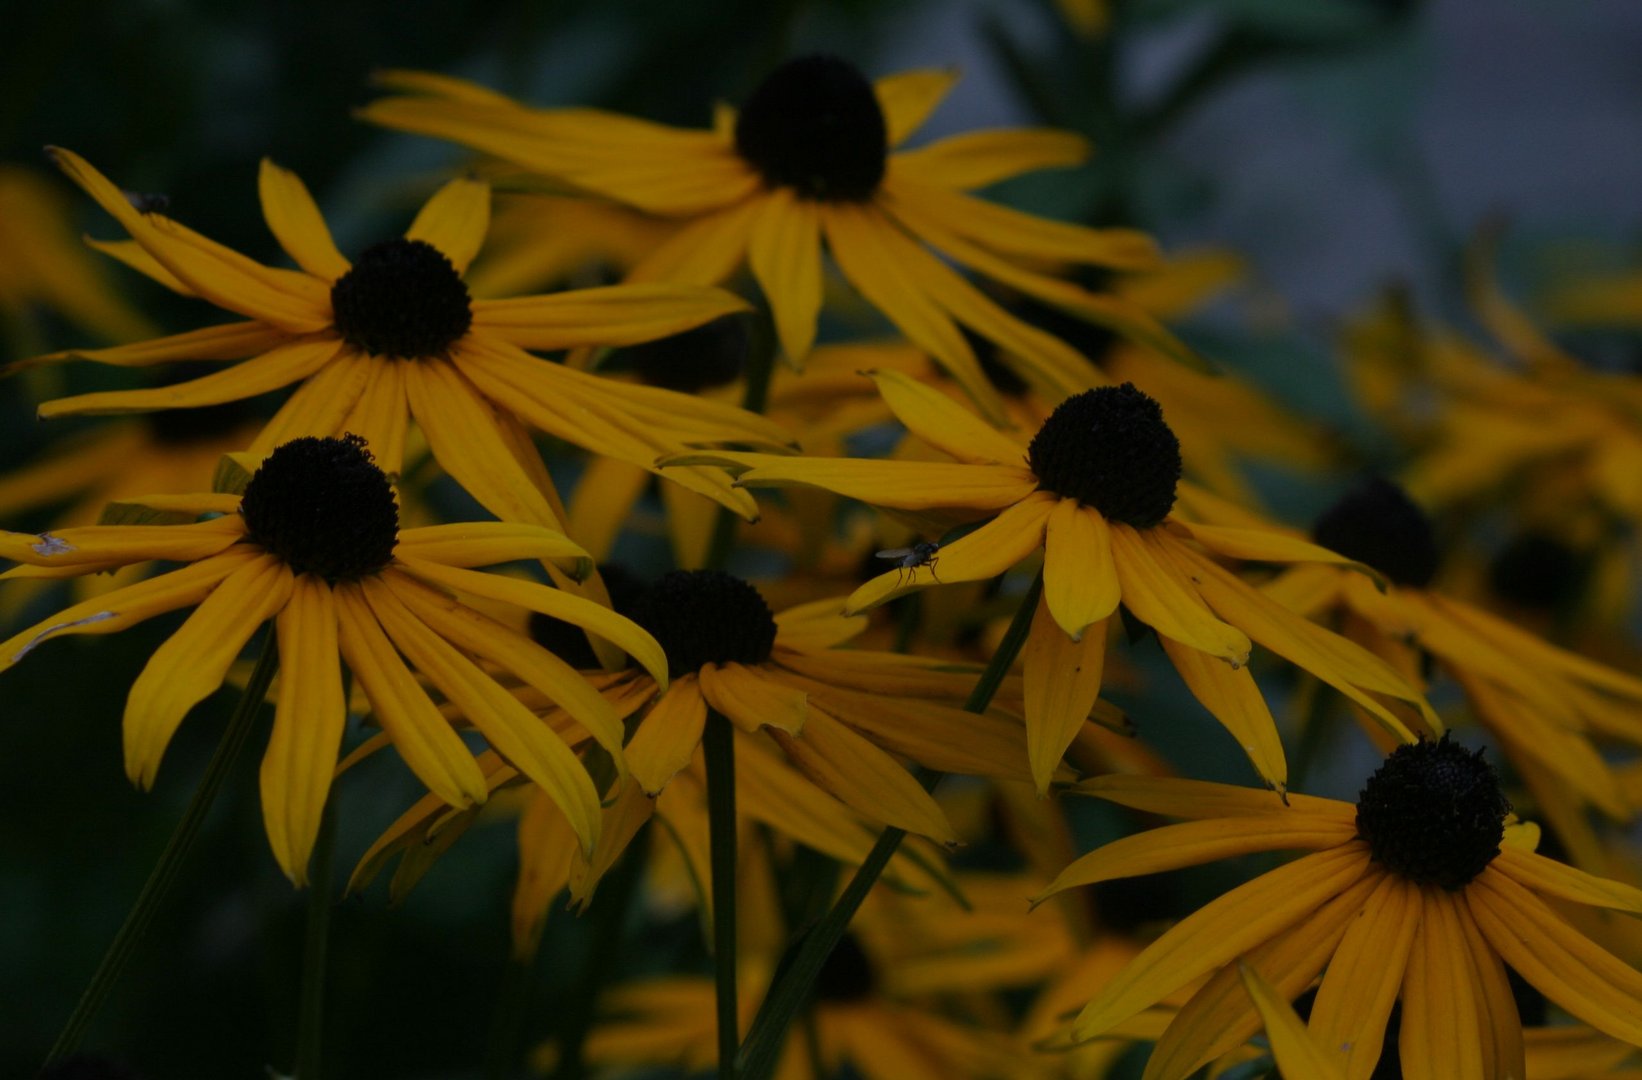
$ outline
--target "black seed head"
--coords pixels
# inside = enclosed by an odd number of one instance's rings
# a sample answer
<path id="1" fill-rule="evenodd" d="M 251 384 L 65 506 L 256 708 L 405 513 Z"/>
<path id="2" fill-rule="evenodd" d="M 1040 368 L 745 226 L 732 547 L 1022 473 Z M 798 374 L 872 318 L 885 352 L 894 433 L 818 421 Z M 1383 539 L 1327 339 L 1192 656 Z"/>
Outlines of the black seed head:
<path id="1" fill-rule="evenodd" d="M 1505 817 L 1511 809 L 1493 767 L 1482 759 L 1483 750 L 1469 751 L 1445 735 L 1438 741 L 1399 746 L 1368 780 L 1357 799 L 1356 832 L 1367 842 L 1375 860 L 1410 881 L 1458 890 L 1474 879 L 1500 851 Z"/>
<path id="2" fill-rule="evenodd" d="M 614 358 L 612 366 L 627 365 L 648 385 L 690 394 L 728 384 L 742 374 L 750 347 L 745 317 L 733 315 L 721 318 L 684 332 L 624 349 Z"/>
<path id="3" fill-rule="evenodd" d="M 1041 488 L 1096 508 L 1106 518 L 1140 528 L 1156 527 L 1168 514 L 1174 503 L 1182 465 L 1178 440 L 1164 420 L 1158 403 L 1129 383 L 1116 387 L 1103 387 L 1083 392 L 1059 404 L 1029 444 L 1028 460 Z"/>
<path id="4" fill-rule="evenodd" d="M 599 662 L 584 631 L 579 626 L 534 611 L 529 618 L 529 634 L 537 642 L 577 669 L 599 668 Z M 630 617 L 646 588 L 638 578 L 618 565 L 601 565 L 599 569 L 611 601 L 611 608 L 619 614 Z"/>
<path id="5" fill-rule="evenodd" d="M 1416 588 L 1426 587 L 1435 575 L 1440 560 L 1430 520 L 1397 484 L 1375 476 L 1354 488 L 1317 519 L 1312 530 L 1313 539 L 1320 545 L 1374 568 L 1395 583 Z"/>
<path id="6" fill-rule="evenodd" d="M 707 663 L 756 665 L 770 658 L 777 630 L 770 608 L 752 584 L 718 570 L 671 571 L 647 591 L 636 604 L 632 619 L 654 636 L 668 657 L 671 678 L 697 671 Z"/>
<path id="7" fill-rule="evenodd" d="M 1538 532 L 1525 532 L 1517 535 L 1497 552 L 1489 567 L 1489 585 L 1497 596 L 1520 607 L 1546 612 L 1566 611 L 1575 605 L 1586 587 L 1592 568 L 1588 558 L 1553 536 Z"/>
<path id="8" fill-rule="evenodd" d="M 871 962 L 855 935 L 846 933 L 826 959 L 817 978 L 816 993 L 820 1001 L 839 1004 L 858 1002 L 869 997 L 875 988 L 876 978 Z"/>
<path id="9" fill-rule="evenodd" d="M 444 254 L 425 241 L 395 238 L 372 245 L 361 253 L 351 269 L 334 283 L 331 294 L 335 326 L 345 340 L 372 355 L 410 359 L 445 356 L 451 346 L 470 329 L 472 317 L 469 294 L 460 274 Z"/>
<path id="10" fill-rule="evenodd" d="M 313 573 L 329 581 L 354 580 L 376 572 L 390 563 L 397 540 L 398 516 L 394 494 L 385 474 L 376 466 L 361 437 L 351 434 L 341 438 L 304 437 L 282 444 L 264 461 L 247 485 L 239 508 L 247 526 L 247 538 L 283 559 L 294 573 Z"/>
<path id="11" fill-rule="evenodd" d="M 773 186 L 789 186 L 805 197 L 829 201 L 860 201 L 872 197 L 884 175 L 889 144 L 886 123 L 872 84 L 851 64 L 834 56 L 814 55 L 788 61 L 765 78 L 739 111 L 735 131 L 736 150 Z"/>

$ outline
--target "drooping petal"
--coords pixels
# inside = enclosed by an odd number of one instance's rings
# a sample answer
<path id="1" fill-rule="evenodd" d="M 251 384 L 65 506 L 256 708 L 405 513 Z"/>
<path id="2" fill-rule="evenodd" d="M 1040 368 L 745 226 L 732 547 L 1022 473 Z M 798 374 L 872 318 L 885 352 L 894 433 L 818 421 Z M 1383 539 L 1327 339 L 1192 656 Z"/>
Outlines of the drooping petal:
<path id="1" fill-rule="evenodd" d="M 391 738 L 403 761 L 431 792 L 449 804 L 460 807 L 485 801 L 489 793 L 486 780 L 471 752 L 407 668 L 384 633 L 357 583 L 340 583 L 335 590 L 340 648 L 347 664 L 369 699 L 375 717 Z"/>
<path id="2" fill-rule="evenodd" d="M 1478 990 L 1479 1029 L 1483 1037 L 1484 1075 L 1488 1077 L 1523 1077 L 1544 1075 L 1540 1070 L 1529 1070 L 1526 1059 L 1525 1034 L 1512 986 L 1504 964 L 1498 955 L 1489 945 L 1465 906 L 1459 905 L 1457 924 L 1463 935 Z"/>
<path id="3" fill-rule="evenodd" d="M 312 376 L 332 360 L 342 348 L 340 339 L 322 335 L 293 341 L 248 360 L 195 379 L 160 387 L 85 393 L 42 403 L 37 410 L 42 420 L 71 415 L 92 415 L 207 406 L 251 398 Z"/>
<path id="4" fill-rule="evenodd" d="M 1465 940 L 1458 924 L 1457 898 L 1443 890 L 1422 889 L 1423 910 L 1409 957 L 1402 992 L 1402 1015 L 1398 1050 L 1404 1075 L 1412 1080 L 1485 1080 L 1479 1033 L 1475 980 Z"/>
<path id="5" fill-rule="evenodd" d="M 1200 524 L 1189 524 L 1176 520 L 1172 524 L 1214 553 L 1233 559 L 1278 563 L 1309 562 L 1349 566 L 1377 578 L 1377 572 L 1366 565 L 1299 538 L 1275 531 Z"/>
<path id="6" fill-rule="evenodd" d="M 17 371 L 43 363 L 73 359 L 82 359 L 118 367 L 143 367 L 181 361 L 232 361 L 266 352 L 288 341 L 291 337 L 286 331 L 255 322 L 235 322 L 129 344 L 99 349 L 75 349 L 15 362 L 3 370 Z"/>
<path id="7" fill-rule="evenodd" d="M 916 511 L 960 507 L 979 512 L 1005 509 L 1031 500 L 1037 485 L 1036 478 L 1024 467 L 846 458 L 805 457 L 729 451 L 700 451 L 668 457 L 661 462 L 665 470 L 676 464 L 711 464 L 739 472 L 738 483 L 745 487 L 801 486 L 823 489 L 877 506 Z M 1046 517 L 1049 508 L 1046 502 L 1040 509 Z M 942 559 L 952 545 L 942 549 Z"/>
<path id="8" fill-rule="evenodd" d="M 1116 569 L 1108 523 L 1096 509 L 1080 505 L 1075 499 L 1061 498 L 1048 518 L 1045 544 L 1043 595 L 1059 627 L 1075 640 L 1081 638 L 1086 627 L 1104 620 L 1116 610 L 1121 598 L 1120 578 Z"/>
<path id="9" fill-rule="evenodd" d="M 1038 550 L 1042 545 L 1046 523 L 1057 500 L 1043 493 L 1034 493 L 1009 507 L 990 522 L 940 549 L 935 566 L 926 565 L 882 574 L 859 588 L 845 601 L 845 613 L 854 613 L 868 609 L 913 589 L 931 584 L 985 580 L 1000 575 Z M 968 469 L 983 468 L 978 466 L 963 466 Z"/>
<path id="10" fill-rule="evenodd" d="M 227 577 L 259 555 L 258 551 L 248 546 L 243 549 L 226 552 L 76 604 L 20 632 L 0 644 L 0 671 L 10 668 L 47 639 L 63 634 L 104 634 L 122 630 L 154 616 L 199 603 Z"/>
<path id="11" fill-rule="evenodd" d="M 1318 1080 L 1345 1080 L 1345 1075 L 1332 1057 L 1328 1055 L 1323 1043 L 1310 1032 L 1286 998 L 1282 996 L 1253 968 L 1241 963 L 1239 967 L 1244 983 L 1262 1018 L 1275 1063 L 1285 1076 L 1308 1077 Z"/>
<path id="12" fill-rule="evenodd" d="M 748 242 L 749 265 L 770 306 L 780 342 L 790 364 L 801 367 L 813 343 L 822 300 L 820 218 L 815 202 L 797 197 L 790 188 L 780 187 L 771 192 L 754 220 Z"/>
<path id="13" fill-rule="evenodd" d="M 98 525 L 73 527 L 40 534 L 0 532 L 0 558 L 42 567 L 96 567 L 127 564 L 157 559 L 193 563 L 224 551 L 244 537 L 245 525 L 237 515 L 192 524 L 170 525 Z"/>
<path id="14" fill-rule="evenodd" d="M 962 191 L 974 190 L 1025 172 L 1076 165 L 1087 159 L 1091 149 L 1088 141 L 1076 133 L 1046 128 L 1001 128 L 972 131 L 944 138 L 914 149 L 897 152 L 889 159 L 888 171 L 898 181 L 905 179 Z"/>
<path id="15" fill-rule="evenodd" d="M 338 250 L 323 217 L 305 185 L 296 174 L 264 157 L 259 171 L 259 192 L 265 220 L 281 247 L 302 269 L 327 282 L 333 282 L 350 270 L 350 263 Z"/>
<path id="16" fill-rule="evenodd" d="M 550 351 L 586 345 L 621 346 L 650 341 L 687 330 L 720 317 L 749 310 L 747 303 L 729 292 L 715 287 L 677 283 L 629 283 L 534 296 L 474 302 L 474 331 L 493 335 L 524 349 Z"/>
<path id="17" fill-rule="evenodd" d="M 1358 918 L 1352 921 L 1330 961 L 1311 1012 L 1310 1028 L 1331 1049 L 1348 1080 L 1366 1080 L 1380 1055 L 1389 1015 L 1399 992 L 1424 908 L 1419 888 L 1390 873 L 1383 878 Z"/>
<path id="18" fill-rule="evenodd" d="M 247 562 L 219 584 L 170 638 L 157 648 L 130 689 L 123 724 L 126 770 L 129 778 L 145 790 L 151 787 L 166 747 L 187 712 L 217 689 L 242 648 L 259 626 L 284 607 L 292 592 L 292 572 L 276 556 L 264 555 Z"/>
<path id="19" fill-rule="evenodd" d="M 1165 637 L 1239 666 L 1247 662 L 1251 647 L 1248 637 L 1237 628 L 1221 621 L 1169 560 L 1156 530 L 1138 530 L 1126 523 L 1111 522 L 1110 534 L 1118 577 L 1121 583 L 1123 602 L 1133 615 Z"/>
<path id="20" fill-rule="evenodd" d="M 753 733 L 766 726 L 794 735 L 801 733 L 810 713 L 810 697 L 802 690 L 765 676 L 759 668 L 732 663 L 704 665 L 698 672 L 700 690 L 708 705 L 746 732 Z"/>
<path id="21" fill-rule="evenodd" d="M 1022 446 L 928 383 L 901 371 L 883 369 L 866 372 L 873 380 L 886 404 L 910 433 L 958 461 L 974 464 L 1018 465 L 1025 457 Z"/>
<path id="22" fill-rule="evenodd" d="M 1642 890 L 1622 882 L 1600 877 L 1530 851 L 1503 846 L 1501 852 L 1490 865 L 1501 874 L 1538 893 L 1581 904 L 1642 916 Z"/>
<path id="23" fill-rule="evenodd" d="M 1264 781 L 1280 793 L 1287 789 L 1287 766 L 1280 735 L 1260 688 L 1246 668 L 1234 669 L 1206 654 L 1165 637 L 1160 642 L 1173 665 L 1195 697 L 1236 740 Z"/>
<path id="24" fill-rule="evenodd" d="M 1314 853 L 1272 871 L 1224 895 L 1190 915 L 1146 948 L 1081 1011 L 1072 1028 L 1075 1039 L 1095 1038 L 1197 978 L 1224 965 L 1284 931 L 1364 876 L 1369 867 L 1365 852 L 1348 846 Z"/>
<path id="25" fill-rule="evenodd" d="M 1207 819 L 1267 813 L 1285 816 L 1297 812 L 1355 824 L 1354 804 L 1289 792 L 1286 803 L 1267 791 L 1224 784 L 1175 778 L 1112 774 L 1092 778 L 1074 786 L 1071 791 L 1097 797 L 1145 812 L 1179 819 Z"/>
<path id="26" fill-rule="evenodd" d="M 264 821 L 270 844 L 285 873 L 298 888 L 306 883 L 308 865 L 335 769 L 346 719 L 334 599 L 330 586 L 313 574 L 297 575 L 289 602 L 277 615 L 276 623 L 282 668 L 274 723 L 259 775 Z"/>
<path id="27" fill-rule="evenodd" d="M 676 680 L 651 708 L 640 723 L 626 749 L 629 768 L 646 793 L 654 796 L 664 788 L 669 780 L 689 763 L 701 741 L 707 716 L 707 705 L 696 678 L 687 675 Z"/>
<path id="28" fill-rule="evenodd" d="M 1024 699 L 1027 753 L 1032 779 L 1040 795 L 1046 794 L 1051 779 L 1066 750 L 1087 721 L 1101 688 L 1106 646 L 1106 622 L 1092 623 L 1077 641 L 1068 636 L 1052 615 L 1046 587 L 1039 601 L 1023 651 Z"/>
<path id="29" fill-rule="evenodd" d="M 484 181 L 460 176 L 444 184 L 420 210 L 405 235 L 409 240 L 420 240 L 431 245 L 450 260 L 459 275 L 464 273 L 483 245 L 490 223 L 490 185 Z"/>
<path id="30" fill-rule="evenodd" d="M 584 577 L 591 568 L 591 557 L 558 530 L 535 525 L 504 522 L 463 522 L 401 530 L 395 551 L 400 554 L 449 566 L 472 568 L 520 560 L 551 560 L 573 576 Z"/>
<path id="31" fill-rule="evenodd" d="M 397 563 L 410 575 L 436 586 L 504 602 L 572 623 L 617 645 L 636 660 L 665 688 L 667 680 L 668 664 L 664 652 L 652 636 L 629 620 L 590 600 L 542 584 L 438 564 L 413 558 L 401 558 Z"/>

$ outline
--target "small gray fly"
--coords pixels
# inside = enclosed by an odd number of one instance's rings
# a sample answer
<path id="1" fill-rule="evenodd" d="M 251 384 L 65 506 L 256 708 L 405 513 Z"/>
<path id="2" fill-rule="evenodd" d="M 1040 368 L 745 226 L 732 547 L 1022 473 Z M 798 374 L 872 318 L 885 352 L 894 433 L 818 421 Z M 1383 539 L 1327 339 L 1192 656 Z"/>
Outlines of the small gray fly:
<path id="1" fill-rule="evenodd" d="M 877 558 L 895 561 L 896 569 L 903 575 L 908 571 L 915 571 L 917 567 L 926 566 L 930 568 L 932 577 L 936 582 L 940 580 L 935 573 L 935 568 L 938 558 L 939 542 L 920 541 L 908 547 L 881 550 L 875 553 Z"/>

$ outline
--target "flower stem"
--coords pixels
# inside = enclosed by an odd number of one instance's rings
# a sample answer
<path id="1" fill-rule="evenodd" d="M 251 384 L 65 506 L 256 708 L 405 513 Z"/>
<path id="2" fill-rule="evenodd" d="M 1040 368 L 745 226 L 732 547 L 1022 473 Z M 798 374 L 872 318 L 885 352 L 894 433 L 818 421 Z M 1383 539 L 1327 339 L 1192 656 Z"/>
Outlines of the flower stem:
<path id="1" fill-rule="evenodd" d="M 718 1053 L 718 1075 L 721 1080 L 734 1080 L 737 1074 L 738 1028 L 736 891 L 737 849 L 734 743 L 730 722 L 715 710 L 709 711 L 702 740 L 706 769 L 710 843 L 710 859 Z"/>
<path id="2" fill-rule="evenodd" d="M 335 795 L 333 791 L 324 809 L 313 855 L 300 991 L 295 1076 L 298 1080 L 319 1080 L 322 1071 L 325 976 L 326 972 L 330 922 L 333 904 L 334 854 L 336 826 Z"/>
<path id="3" fill-rule="evenodd" d="M 242 750 L 278 665 L 277 643 L 270 629 L 243 694 L 193 796 L 127 916 L 47 1056 L 48 1066 L 75 1052 L 86 1026 L 95 1016 L 169 892 L 179 870 L 215 800 L 221 786 Z"/>
<path id="4" fill-rule="evenodd" d="M 830 954 L 842 938 L 852 918 L 907 834 L 901 828 L 886 828 L 830 910 L 791 946 L 781 973 L 754 1018 L 738 1058 L 739 1080 L 766 1080 L 774 1070 L 792 1021 L 807 1003 L 812 988 Z M 998 649 L 965 702 L 965 711 L 984 713 L 1025 643 L 1042 589 L 1041 574 L 1028 589 Z M 933 788 L 942 775 L 934 772 L 925 781 L 926 788 Z"/>

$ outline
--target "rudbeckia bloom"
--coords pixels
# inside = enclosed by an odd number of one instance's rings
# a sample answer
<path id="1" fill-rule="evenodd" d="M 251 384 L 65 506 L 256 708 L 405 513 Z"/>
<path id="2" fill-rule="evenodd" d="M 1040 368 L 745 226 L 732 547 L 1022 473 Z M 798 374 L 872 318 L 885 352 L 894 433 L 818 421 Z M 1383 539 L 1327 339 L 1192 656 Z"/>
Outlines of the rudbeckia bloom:
<path id="1" fill-rule="evenodd" d="M 371 245 L 351 263 L 338 252 L 312 198 L 296 175 L 264 160 L 259 189 L 270 230 L 301 271 L 265 267 L 158 213 L 140 213 L 117 187 L 71 151 L 53 150 L 56 163 L 127 229 L 133 242 L 98 246 L 175 291 L 208 300 L 249 320 L 115 348 L 58 354 L 122 366 L 142 366 L 173 360 L 242 360 L 208 376 L 169 387 L 78 395 L 41 405 L 41 417 L 208 406 L 301 383 L 249 449 L 258 456 L 297 436 L 361 434 L 386 472 L 399 473 L 408 419 L 414 417 L 440 466 L 490 511 L 505 520 L 559 527 L 546 475 L 522 425 L 526 423 L 592 451 L 649 466 L 658 452 L 710 438 L 783 443 L 787 438 L 766 421 L 741 410 L 660 390 L 622 386 L 535 357 L 524 351 L 633 343 L 675 332 L 746 306 L 721 290 L 679 285 L 627 285 L 500 300 L 471 300 L 462 275 L 486 238 L 490 200 L 488 184 L 456 179 L 435 192 L 404 236 Z M 672 478 L 750 517 L 755 508 L 722 477 L 702 470 Z"/>
<path id="2" fill-rule="evenodd" d="M 740 452 L 692 452 L 675 460 L 720 465 L 736 473 L 741 486 L 815 486 L 926 522 L 992 520 L 944 546 L 930 563 L 890 571 L 861 586 L 846 602 L 846 611 L 860 611 L 930 584 L 990 579 L 1043 551 L 1043 590 L 1023 652 L 1027 745 L 1032 776 L 1041 790 L 1097 700 L 1109 626 L 1120 604 L 1157 633 L 1165 652 L 1199 701 L 1234 735 L 1262 777 L 1280 791 L 1286 784 L 1286 764 L 1274 721 L 1246 665 L 1254 640 L 1336 687 L 1406 742 L 1415 738 L 1393 709 L 1398 701 L 1429 713 L 1418 693 L 1384 662 L 1342 638 L 1296 617 L 1222 568 L 1210 555 L 1274 562 L 1345 562 L 1341 556 L 1274 531 L 1190 523 L 1174 512 L 1181 466 L 1178 443 L 1156 404 L 1129 384 L 1087 391 L 1062 403 L 1026 443 L 996 430 L 939 392 L 896 372 L 874 374 L 889 406 L 912 434 L 956 461 L 927 462 L 802 457 Z"/>
<path id="3" fill-rule="evenodd" d="M 1238 787 L 1185 780 L 1103 777 L 1085 783 L 1082 790 L 1122 805 L 1187 821 L 1109 843 L 1070 865 L 1049 891 L 1247 854 L 1299 849 L 1310 853 L 1233 890 L 1186 918 L 1145 949 L 1072 1021 L 1071 1038 L 1092 1039 L 1185 986 L 1206 978 L 1161 1037 L 1146 1070 L 1146 1080 L 1179 1080 L 1250 1036 L 1261 1024 L 1238 976 L 1239 957 L 1292 1000 L 1323 972 L 1309 1024 L 1350 1078 L 1372 1074 L 1393 1003 L 1401 1000 L 1400 1057 L 1403 1075 L 1416 1078 L 1490 1080 L 1524 1076 L 1522 1027 L 1507 980 L 1506 965 L 1576 1018 L 1618 1039 L 1642 1046 L 1642 975 L 1571 928 L 1546 900 L 1642 914 L 1642 891 L 1571 868 L 1532 852 L 1531 826 L 1506 826 L 1508 806 L 1489 763 L 1446 738 L 1397 748 L 1366 783 L 1356 804 L 1291 795 L 1288 807 Z"/>
<path id="4" fill-rule="evenodd" d="M 822 240 L 845 278 L 908 337 L 946 367 L 990 416 L 1003 414 L 959 325 L 1002 345 L 1028 377 L 1067 396 L 1089 384 L 1089 364 L 1072 347 L 1011 315 L 947 264 L 942 256 L 1028 295 L 1180 355 L 1185 349 L 1150 317 L 1109 295 L 1097 294 L 1040 271 L 1043 262 L 1134 269 L 1155 265 L 1157 252 L 1150 238 L 1128 229 L 1098 230 L 1034 217 L 965 193 L 1027 171 L 1079 163 L 1089 150 L 1080 136 L 1042 129 L 978 131 L 908 151 L 895 149 L 934 111 L 957 77 L 951 71 L 914 71 L 870 82 L 848 62 L 827 55 L 790 60 L 768 75 L 739 110 L 721 109 L 713 131 L 682 130 L 592 109 L 530 109 L 480 86 L 441 76 L 396 70 L 379 77 L 385 86 L 407 93 L 368 104 L 359 115 L 383 126 L 444 138 L 654 214 L 690 222 L 632 271 L 628 280 L 718 283 L 748 264 L 771 305 L 784 352 L 796 364 L 811 350 L 823 294 Z"/>
<path id="5" fill-rule="evenodd" d="M 1460 685 L 1473 716 L 1496 737 L 1575 862 L 1592 870 L 1601 867 L 1600 850 L 1586 817 L 1585 807 L 1595 807 L 1612 820 L 1628 822 L 1636 812 L 1594 740 L 1607 739 L 1642 747 L 1642 727 L 1635 716 L 1642 703 L 1642 679 L 1557 647 L 1495 615 L 1430 587 L 1439 569 L 1440 553 L 1429 518 L 1399 487 L 1376 478 L 1349 492 L 1319 518 L 1311 534 L 1316 542 L 1379 571 L 1388 582 L 1383 590 L 1338 569 L 1320 565 L 1294 566 L 1264 587 L 1268 594 L 1310 618 L 1341 621 L 1343 632 L 1396 666 L 1412 684 L 1423 684 L 1421 653 L 1427 654 Z"/>
<path id="6" fill-rule="evenodd" d="M 592 781 L 564 742 L 475 662 L 493 663 L 554 701 L 620 761 L 622 731 L 608 704 L 563 660 L 459 600 L 453 592 L 510 603 L 572 622 L 632 653 L 664 686 L 667 662 L 649 634 L 597 604 L 544 585 L 477 572 L 472 567 L 523 559 L 551 560 L 571 572 L 590 569 L 584 554 L 561 534 L 535 525 L 468 523 L 400 530 L 393 488 L 357 439 L 308 438 L 285 443 L 266 459 L 240 494 L 155 495 L 141 501 L 166 512 L 212 517 L 191 524 L 90 526 L 43 534 L 0 533 L 0 557 L 67 575 L 92 573 L 155 558 L 186 564 L 179 569 L 83 602 L 0 643 L 0 671 L 10 667 L 51 637 L 114 632 L 170 610 L 197 609 L 153 655 L 131 687 L 123 723 L 126 772 L 143 789 L 152 785 L 168 742 L 188 711 L 218 688 L 241 649 L 264 621 L 275 620 L 282 670 L 273 729 L 261 772 L 265 824 L 275 853 L 289 877 L 301 884 L 330 784 L 345 721 L 341 664 L 345 662 L 404 761 L 433 794 L 457 806 L 485 800 L 487 785 L 473 756 L 406 663 L 463 712 L 491 745 L 553 797 L 586 849 L 597 839 L 599 800 Z"/>

